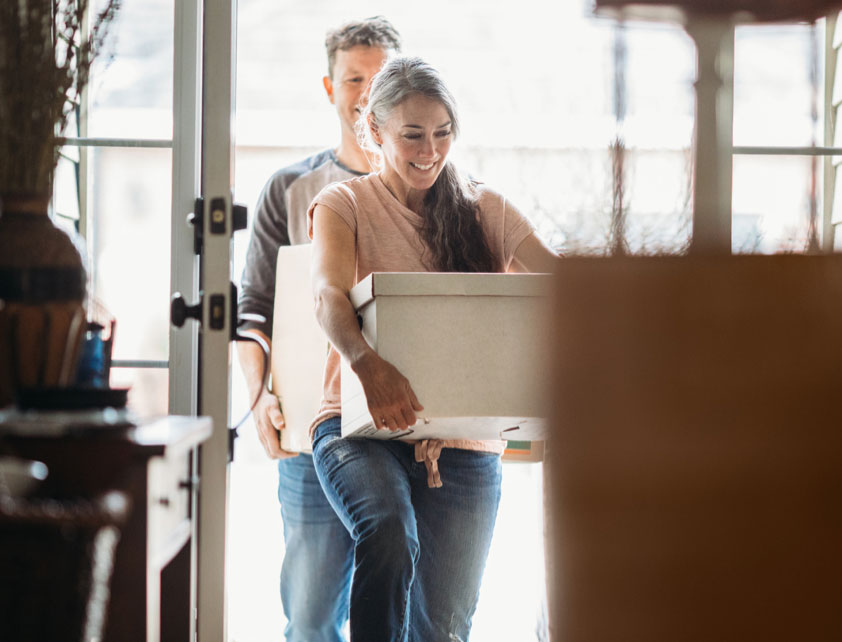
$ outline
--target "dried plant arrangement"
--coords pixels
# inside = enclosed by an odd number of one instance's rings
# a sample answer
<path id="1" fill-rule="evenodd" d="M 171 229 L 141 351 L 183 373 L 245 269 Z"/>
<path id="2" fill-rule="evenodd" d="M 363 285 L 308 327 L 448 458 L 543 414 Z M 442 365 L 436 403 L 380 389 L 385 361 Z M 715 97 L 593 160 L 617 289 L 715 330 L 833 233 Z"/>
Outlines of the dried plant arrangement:
<path id="1" fill-rule="evenodd" d="M 50 194 L 63 132 L 70 116 L 79 104 L 82 92 L 89 80 L 91 66 L 105 39 L 108 29 L 118 10 L 121 0 L 106 0 L 89 21 L 90 29 L 84 29 L 88 11 L 93 9 L 91 0 L 1 0 L 0 5 L 0 194 L 18 194 L 44 197 Z"/>

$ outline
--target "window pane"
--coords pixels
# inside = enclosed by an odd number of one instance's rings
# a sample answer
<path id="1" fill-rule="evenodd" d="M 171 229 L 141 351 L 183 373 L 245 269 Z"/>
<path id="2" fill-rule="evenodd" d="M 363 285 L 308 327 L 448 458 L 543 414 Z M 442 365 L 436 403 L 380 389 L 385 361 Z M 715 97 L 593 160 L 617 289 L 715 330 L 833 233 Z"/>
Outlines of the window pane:
<path id="1" fill-rule="evenodd" d="M 692 41 L 683 30 L 677 27 L 634 25 L 626 29 L 627 50 L 625 69 L 626 120 L 625 125 L 625 143 L 631 147 L 686 149 L 691 145 L 693 129 L 695 100 L 693 86 L 695 71 L 695 49 Z"/>
<path id="2" fill-rule="evenodd" d="M 59 159 L 56 169 L 53 188 L 55 210 L 58 215 L 79 221 L 79 209 L 78 170 L 78 149 L 66 147 L 62 151 L 62 155 Z"/>
<path id="3" fill-rule="evenodd" d="M 129 388 L 127 408 L 140 419 L 163 416 L 167 414 L 168 406 L 168 370 L 161 368 L 112 368 L 110 375 L 110 386 L 114 388 Z"/>
<path id="4" fill-rule="evenodd" d="M 143 149 L 97 148 L 92 155 L 94 171 L 93 202 L 93 229 L 89 244 L 94 259 L 93 294 L 117 320 L 113 355 L 115 359 L 139 359 L 164 360 L 168 359 L 170 267 L 171 151 L 166 149 Z"/>
<path id="5" fill-rule="evenodd" d="M 812 116 L 812 91 L 811 74 L 822 80 L 824 22 L 820 21 L 815 41 L 812 27 L 808 25 L 741 27 L 736 30 L 735 50 L 734 145 L 805 146 L 816 142 L 822 145 L 822 91 L 816 97 L 816 122 Z"/>
<path id="6" fill-rule="evenodd" d="M 690 193 L 690 150 L 633 149 L 626 152 L 624 164 L 625 168 L 623 201 L 626 214 L 625 234 L 629 252 L 637 254 L 679 253 L 686 250 L 690 243 L 692 223 L 691 217 L 692 203 Z"/>
<path id="7" fill-rule="evenodd" d="M 173 0 L 123 0 L 121 8 L 111 27 L 111 34 L 105 54 L 98 58 L 93 70 L 90 86 L 90 112 L 88 137 L 141 138 L 172 138 L 173 33 L 174 11 Z"/>
<path id="8" fill-rule="evenodd" d="M 593 253 L 604 247 L 608 233 L 611 198 L 611 161 L 608 149 L 562 149 L 498 148 L 487 146 L 461 146 L 453 155 L 456 166 L 470 168 L 470 174 L 502 193 L 513 204 L 532 220 L 546 241 L 569 252 Z"/>
<path id="9" fill-rule="evenodd" d="M 813 161 L 817 163 L 818 196 L 816 206 L 821 211 L 821 160 L 813 157 L 795 156 L 735 156 L 733 168 L 733 218 L 732 247 L 734 252 L 767 254 L 786 252 L 804 252 L 807 247 L 811 203 L 810 192 L 811 168 Z"/>

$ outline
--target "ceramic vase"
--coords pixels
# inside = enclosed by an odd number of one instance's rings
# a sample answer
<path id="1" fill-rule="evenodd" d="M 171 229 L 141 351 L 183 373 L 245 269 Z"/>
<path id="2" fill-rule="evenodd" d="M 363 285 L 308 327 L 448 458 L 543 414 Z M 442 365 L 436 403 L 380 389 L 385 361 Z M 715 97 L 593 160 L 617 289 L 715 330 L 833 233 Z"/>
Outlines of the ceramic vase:
<path id="1" fill-rule="evenodd" d="M 86 273 L 81 254 L 68 234 L 56 226 L 48 215 L 49 196 L 25 194 L 2 194 L 0 206 L 0 408 L 12 405 L 18 390 L 25 388 L 63 387 L 73 384 L 80 349 L 86 330 L 85 296 L 86 292 Z"/>

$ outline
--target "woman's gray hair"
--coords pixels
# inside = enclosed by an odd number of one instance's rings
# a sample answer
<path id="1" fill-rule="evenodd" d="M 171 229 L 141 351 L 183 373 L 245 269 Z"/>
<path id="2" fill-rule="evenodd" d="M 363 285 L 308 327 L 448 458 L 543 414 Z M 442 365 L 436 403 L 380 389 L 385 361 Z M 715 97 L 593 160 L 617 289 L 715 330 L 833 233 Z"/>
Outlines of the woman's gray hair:
<path id="1" fill-rule="evenodd" d="M 501 269 L 501 262 L 491 250 L 481 223 L 481 214 L 475 189 L 456 169 L 450 161 L 446 161 L 437 179 L 424 197 L 421 214 L 423 222 L 418 230 L 426 249 L 425 261 L 431 270 L 446 272 L 494 272 Z M 361 147 L 376 152 L 378 165 L 383 163 L 382 155 L 372 137 L 369 119 L 381 130 L 396 107 L 413 95 L 419 95 L 439 102 L 449 114 L 451 134 L 455 138 L 460 130 L 455 100 L 436 69 L 418 57 L 397 57 L 387 62 L 372 80 L 368 98 L 357 124 Z"/>
<path id="2" fill-rule="evenodd" d="M 420 95 L 440 102 L 447 110 L 451 123 L 451 132 L 455 139 L 459 133 L 459 123 L 455 100 L 436 69 L 418 57 L 401 56 L 389 60 L 372 79 L 368 98 L 357 124 L 357 132 L 362 148 L 377 152 L 378 146 L 371 136 L 369 124 L 369 114 L 379 127 L 383 126 L 397 106 L 413 95 Z"/>

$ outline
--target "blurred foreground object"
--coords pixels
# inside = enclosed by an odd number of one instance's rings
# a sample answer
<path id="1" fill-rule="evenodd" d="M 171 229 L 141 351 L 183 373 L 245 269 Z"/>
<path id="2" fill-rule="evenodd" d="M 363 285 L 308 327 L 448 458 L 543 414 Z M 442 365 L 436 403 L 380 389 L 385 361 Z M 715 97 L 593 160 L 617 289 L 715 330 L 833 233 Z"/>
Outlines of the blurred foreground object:
<path id="1" fill-rule="evenodd" d="M 554 642 L 646 642 L 839 640 L 842 633 L 842 510 L 842 409 L 837 388 L 842 377 L 842 262 L 840 256 L 646 257 L 614 259 L 565 259 L 556 276 L 554 414 L 546 461 L 548 571 L 551 637 Z"/>
<path id="2" fill-rule="evenodd" d="M 108 28 L 119 10 L 120 0 L 92 3 L 87 0 L 15 0 L 0 3 L 0 189 L 0 409 L 12 403 L 18 389 L 36 387 L 65 387 L 72 384 L 85 331 L 86 272 L 75 240 L 51 222 L 49 209 L 56 166 L 69 124 L 78 120 L 83 107 L 82 92 L 89 82 L 92 63 L 102 48 Z"/>
<path id="3" fill-rule="evenodd" d="M 10 405 L 19 389 L 49 386 L 65 387 L 72 384 L 85 331 L 86 273 L 82 258 L 71 238 L 54 224 L 48 215 L 48 198 L 14 199 L 0 195 L 0 408 Z"/>
<path id="4" fill-rule="evenodd" d="M 825 16 L 842 6 L 840 0 L 631 0 L 596 0 L 597 11 L 610 16 L 613 10 L 623 17 L 658 20 L 680 20 L 681 15 L 705 15 L 715 17 L 732 17 L 741 22 L 811 21 Z"/>
<path id="5" fill-rule="evenodd" d="M 5 494 L 0 488 L 0 565 L 3 581 L 0 585 L 0 614 L 4 639 L 10 642 L 38 640 L 76 640 L 85 642 L 101 639 L 104 632 L 110 596 L 110 583 L 117 544 L 129 511 L 128 497 L 123 493 L 111 492 L 93 499 L 58 500 L 54 499 L 26 499 Z"/>

